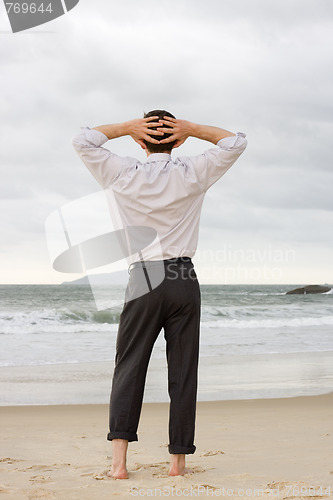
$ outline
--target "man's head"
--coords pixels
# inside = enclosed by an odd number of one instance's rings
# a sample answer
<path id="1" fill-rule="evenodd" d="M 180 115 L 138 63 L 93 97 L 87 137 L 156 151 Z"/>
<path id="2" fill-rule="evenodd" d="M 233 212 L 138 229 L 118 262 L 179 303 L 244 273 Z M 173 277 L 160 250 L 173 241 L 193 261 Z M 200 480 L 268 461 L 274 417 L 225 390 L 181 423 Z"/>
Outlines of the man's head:
<path id="1" fill-rule="evenodd" d="M 172 149 L 176 142 L 177 141 L 173 141 L 169 143 L 161 144 L 155 144 L 145 140 L 143 141 L 146 145 L 149 153 L 158 153 L 165 152 L 170 153 Z M 172 118 L 176 117 L 167 111 L 163 110 L 154 110 L 144 114 L 144 118 L 156 116 L 160 119 L 164 119 L 164 116 L 168 116 Z M 164 135 L 158 136 L 151 136 L 155 139 L 160 140 L 164 139 L 169 138 L 171 134 L 164 133 Z M 151 127 L 152 130 L 156 130 L 157 127 Z M 166 124 L 162 126 L 167 127 Z"/>

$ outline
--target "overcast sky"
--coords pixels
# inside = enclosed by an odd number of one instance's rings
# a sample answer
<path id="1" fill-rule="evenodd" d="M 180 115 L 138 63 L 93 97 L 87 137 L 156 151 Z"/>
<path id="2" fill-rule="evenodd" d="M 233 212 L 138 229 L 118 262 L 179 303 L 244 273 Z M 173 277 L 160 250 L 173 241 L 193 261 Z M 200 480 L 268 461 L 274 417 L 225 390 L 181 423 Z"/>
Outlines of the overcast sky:
<path id="1" fill-rule="evenodd" d="M 195 260 L 200 283 L 333 283 L 332 151 L 333 135 L 333 3 L 329 0 L 170 0 L 166 2 L 127 0 L 121 2 L 81 0 L 72 11 L 52 22 L 25 32 L 12 34 L 1 2 L 0 41 L 1 78 L 0 108 L 1 224 L 1 283 L 58 283 L 81 277 L 76 274 L 66 275 L 53 270 L 45 238 L 45 219 L 60 206 L 98 191 L 100 187 L 72 149 L 71 139 L 83 125 L 95 126 L 140 117 L 145 110 L 165 108 L 180 118 L 246 133 L 249 147 L 227 174 L 207 192 L 201 219 L 200 242 Z M 144 159 L 144 152 L 129 137 L 107 142 L 106 147 L 119 154 Z M 212 146 L 206 142 L 190 139 L 172 155 L 197 154 Z"/>

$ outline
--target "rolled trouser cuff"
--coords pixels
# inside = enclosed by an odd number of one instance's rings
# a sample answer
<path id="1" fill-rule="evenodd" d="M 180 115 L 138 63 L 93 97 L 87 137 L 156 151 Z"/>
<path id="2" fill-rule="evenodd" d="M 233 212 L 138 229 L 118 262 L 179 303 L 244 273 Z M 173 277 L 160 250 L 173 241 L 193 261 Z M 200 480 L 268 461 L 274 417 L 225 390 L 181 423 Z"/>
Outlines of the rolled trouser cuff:
<path id="1" fill-rule="evenodd" d="M 175 445 L 169 445 L 168 448 L 170 454 L 194 454 L 195 450 L 196 450 L 196 446 L 187 447 Z"/>
<path id="2" fill-rule="evenodd" d="M 137 433 L 127 432 L 109 432 L 107 435 L 107 440 L 111 441 L 114 439 L 122 439 L 130 441 L 128 442 L 134 441 L 138 441 L 138 438 Z"/>

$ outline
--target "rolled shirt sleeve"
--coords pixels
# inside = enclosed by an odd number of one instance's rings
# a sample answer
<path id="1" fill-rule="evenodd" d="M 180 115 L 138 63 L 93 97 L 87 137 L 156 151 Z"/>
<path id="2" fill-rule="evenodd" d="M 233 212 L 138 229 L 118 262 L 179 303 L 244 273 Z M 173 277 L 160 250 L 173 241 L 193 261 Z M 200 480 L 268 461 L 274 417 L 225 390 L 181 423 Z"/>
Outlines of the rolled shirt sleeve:
<path id="1" fill-rule="evenodd" d="M 93 175 L 97 181 L 103 188 L 107 188 L 117 177 L 124 167 L 125 158 L 120 157 L 102 146 L 105 143 L 109 140 L 106 135 L 99 131 L 90 129 L 90 127 L 86 126 L 81 128 L 81 132 L 72 139 L 72 144 L 81 159 Z"/>
<path id="2" fill-rule="evenodd" d="M 237 131 L 237 135 L 229 136 L 218 141 L 217 146 L 206 151 L 202 154 L 197 156 L 188 158 L 187 161 L 189 160 L 194 170 L 201 188 L 203 191 L 207 191 L 212 185 L 226 173 L 244 151 L 247 146 L 246 134 Z"/>
<path id="3" fill-rule="evenodd" d="M 136 164 L 137 160 L 133 158 L 118 156 L 102 146 L 109 140 L 107 136 L 101 132 L 86 126 L 81 128 L 80 132 L 72 140 L 72 144 L 81 159 L 85 164 L 100 185 L 105 189 L 109 187 L 119 176 L 125 169 Z M 235 135 L 226 137 L 217 142 L 216 147 L 212 148 L 197 156 L 179 158 L 179 160 L 190 168 L 195 176 L 201 191 L 207 191 L 218 179 L 222 177 L 244 151 L 247 145 L 246 134 L 239 132 Z"/>

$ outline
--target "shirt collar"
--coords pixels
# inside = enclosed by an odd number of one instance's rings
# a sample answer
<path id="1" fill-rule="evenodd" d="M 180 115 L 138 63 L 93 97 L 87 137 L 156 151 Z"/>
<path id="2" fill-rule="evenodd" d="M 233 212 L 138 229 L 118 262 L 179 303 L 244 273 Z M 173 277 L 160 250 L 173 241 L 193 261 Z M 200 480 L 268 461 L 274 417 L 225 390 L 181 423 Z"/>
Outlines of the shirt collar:
<path id="1" fill-rule="evenodd" d="M 166 161 L 171 159 L 171 155 L 167 153 L 151 153 L 147 159 L 146 163 L 158 161 Z"/>

